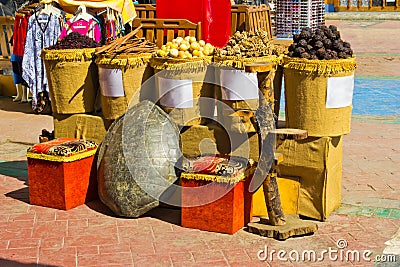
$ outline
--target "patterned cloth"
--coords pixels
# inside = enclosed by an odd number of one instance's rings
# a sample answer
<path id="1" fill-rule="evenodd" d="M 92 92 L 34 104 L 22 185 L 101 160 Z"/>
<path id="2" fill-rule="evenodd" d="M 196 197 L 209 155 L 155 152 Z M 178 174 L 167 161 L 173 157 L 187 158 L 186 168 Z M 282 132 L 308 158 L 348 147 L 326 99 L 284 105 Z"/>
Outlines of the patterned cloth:
<path id="1" fill-rule="evenodd" d="M 129 0 L 88 0 L 84 1 L 80 0 L 53 0 L 58 3 L 62 6 L 63 10 L 69 13 L 75 13 L 77 8 L 81 5 L 85 5 L 87 8 L 104 9 L 108 7 L 122 14 L 123 21 L 124 24 L 132 20 L 137 16 L 134 5 L 133 6 L 133 1 Z"/>
<path id="2" fill-rule="evenodd" d="M 77 32 L 84 36 L 86 36 L 96 41 L 96 42 L 100 42 L 101 40 L 101 31 L 100 26 L 96 21 L 92 19 L 88 21 L 86 21 L 82 19 L 75 21 L 73 21 L 69 20 L 63 29 L 60 38 L 61 39 L 63 38 L 72 32 Z"/>
<path id="3" fill-rule="evenodd" d="M 203 156 L 192 160 L 185 159 L 182 165 L 183 171 L 189 173 L 197 173 L 215 175 L 219 176 L 223 176 L 234 177 L 245 172 L 245 171 L 252 163 L 248 159 L 240 157 L 235 157 L 213 156 Z"/>
<path id="4" fill-rule="evenodd" d="M 80 140 L 72 138 L 59 138 L 48 142 L 37 144 L 29 148 L 28 152 L 39 154 L 43 154 L 55 156 L 68 157 L 84 152 L 96 149 L 98 145 L 94 141 Z"/>
<path id="5" fill-rule="evenodd" d="M 33 14 L 29 19 L 22 66 L 23 70 L 22 77 L 28 83 L 32 96 L 32 106 L 33 110 L 37 111 L 38 94 L 42 92 L 48 92 L 48 82 L 43 60 L 41 58 L 41 52 L 43 48 L 53 45 L 56 43 L 61 32 L 60 20 L 55 15 L 39 14 Z"/>

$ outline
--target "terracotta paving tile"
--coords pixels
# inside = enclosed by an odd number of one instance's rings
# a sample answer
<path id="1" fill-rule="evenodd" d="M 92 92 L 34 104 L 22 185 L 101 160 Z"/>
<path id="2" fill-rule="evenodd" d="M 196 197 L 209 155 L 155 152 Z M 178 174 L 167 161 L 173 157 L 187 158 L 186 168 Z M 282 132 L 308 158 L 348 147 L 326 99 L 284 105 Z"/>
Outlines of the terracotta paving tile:
<path id="1" fill-rule="evenodd" d="M 117 244 L 118 242 L 118 238 L 117 236 L 109 235 L 103 235 L 100 233 L 95 234 L 97 235 L 86 235 L 69 237 L 65 237 L 65 247 L 77 246 L 81 246 L 88 245 L 88 246 L 110 244 Z"/>
<path id="2" fill-rule="evenodd" d="M 274 261 L 267 261 L 268 265 L 271 267 L 291 266 L 295 266 L 294 264 L 289 261 L 280 261 L 276 260 Z"/>
<path id="3" fill-rule="evenodd" d="M 77 258 L 77 251 L 75 247 L 69 247 L 71 248 L 49 249 L 40 249 L 39 252 L 39 264 L 45 265 L 64 266 L 68 267 L 72 266 L 76 266 Z"/>
<path id="4" fill-rule="evenodd" d="M 101 226 L 115 226 L 116 228 L 117 224 L 115 218 L 111 218 L 105 217 L 97 218 L 97 217 L 95 218 L 89 218 L 88 221 L 88 225 L 89 227 L 96 226 L 100 227 Z"/>
<path id="5" fill-rule="evenodd" d="M 182 240 L 184 236 L 183 234 L 175 232 L 166 232 L 162 234 L 154 234 L 154 240 L 157 242 L 164 242 L 162 241 L 169 242 L 173 242 L 177 240 Z M 197 240 L 197 239 L 198 238 L 194 239 Z M 187 238 L 189 237 L 184 237 Z"/>
<path id="6" fill-rule="evenodd" d="M 0 240 L 0 250 L 7 249 L 9 245 L 9 240 Z"/>
<path id="7" fill-rule="evenodd" d="M 191 251 L 192 254 L 195 261 L 196 263 L 201 262 L 220 261 L 225 261 L 225 257 L 221 250 L 216 250 L 214 251 Z"/>
<path id="8" fill-rule="evenodd" d="M 149 242 L 145 242 L 133 244 L 131 242 L 130 247 L 131 254 L 135 256 L 140 255 L 154 255 L 156 252 L 153 243 L 148 241 Z"/>
<path id="9" fill-rule="evenodd" d="M 83 256 L 78 255 L 78 266 L 91 266 L 95 265 L 104 266 L 114 265 L 127 266 L 132 266 L 132 255 L 129 253 L 111 253 L 113 254 L 109 254 L 87 255 L 81 255 Z"/>
<path id="10" fill-rule="evenodd" d="M 124 226 L 119 226 L 117 227 L 118 231 L 118 234 L 120 238 L 129 238 L 137 236 L 142 236 L 145 234 L 152 236 L 152 232 L 150 226 L 141 226 L 137 225 L 137 226 L 128 227 Z"/>
<path id="11" fill-rule="evenodd" d="M 76 247 L 77 251 L 77 255 L 79 256 L 86 255 L 95 255 L 99 254 L 99 246 L 78 246 Z"/>
<path id="12" fill-rule="evenodd" d="M 41 222 L 43 221 L 38 221 L 35 225 L 33 231 L 33 237 L 44 238 L 66 236 L 67 232 L 67 221 L 47 221 Z"/>
<path id="13" fill-rule="evenodd" d="M 8 247 L 9 249 L 18 248 L 38 248 L 40 243 L 40 239 L 36 238 L 26 238 L 22 239 L 10 239 L 9 247 Z"/>
<path id="14" fill-rule="evenodd" d="M 49 221 L 55 221 L 56 217 L 56 212 L 51 210 L 47 211 L 49 212 L 36 212 L 36 216 L 35 218 L 36 222 Z"/>
<path id="15" fill-rule="evenodd" d="M 125 243 L 119 243 L 110 245 L 106 244 L 104 245 L 100 245 L 99 248 L 100 254 L 114 253 L 121 252 L 131 252 L 131 247 L 129 243 L 123 242 Z M 154 252 L 154 249 L 153 250 Z"/>
<path id="16" fill-rule="evenodd" d="M 172 263 L 171 258 L 167 255 L 162 255 L 146 256 L 142 256 L 138 255 L 140 256 L 134 256 L 133 259 L 134 266 L 139 266 L 137 267 L 146 266 L 163 266 L 161 267 L 168 266 L 173 266 Z"/>
<path id="17" fill-rule="evenodd" d="M 59 210 L 56 211 L 56 220 L 61 220 L 78 219 L 87 218 L 96 217 L 96 213 L 95 212 L 84 205 L 80 206 L 79 206 L 67 211 Z"/>
<path id="18" fill-rule="evenodd" d="M 256 261 L 228 261 L 230 267 L 241 267 L 245 266 L 248 267 L 252 267 L 269 266 L 268 263 L 264 262 Z"/>
<path id="19" fill-rule="evenodd" d="M 19 267 L 23 266 L 28 267 L 36 267 L 37 265 L 37 258 L 22 258 L 16 257 L 11 260 L 1 259 L 0 257 L 0 266 L 5 267 Z"/>
<path id="20" fill-rule="evenodd" d="M 19 239 L 26 238 L 31 238 L 32 236 L 32 228 L 27 228 L 17 229 L 19 228 L 14 226 L 16 225 L 12 225 L 12 227 L 0 228 L 0 240 L 16 239 L 21 238 Z"/>
<path id="21" fill-rule="evenodd" d="M 34 220 L 18 220 L 16 221 L 0 222 L 0 230 L 5 228 L 10 229 L 15 229 L 28 228 L 32 228 L 34 225 Z"/>
<path id="22" fill-rule="evenodd" d="M 0 203 L 0 210 L 5 214 L 9 214 L 26 213 L 28 212 L 28 208 L 29 206 L 24 203 L 14 200 L 8 201 L 10 200 L 1 200 Z"/>
<path id="23" fill-rule="evenodd" d="M 8 221 L 9 215 L 6 215 L 0 214 L 0 222 L 7 222 Z"/>
<path id="24" fill-rule="evenodd" d="M 48 238 L 43 238 L 41 239 L 40 248 L 45 249 L 59 249 L 63 247 L 64 245 L 64 237 L 50 237 Z"/>
<path id="25" fill-rule="evenodd" d="M 122 226 L 131 227 L 137 225 L 138 225 L 138 219 L 122 218 L 116 218 L 115 221 L 116 221 L 118 226 Z"/>
<path id="26" fill-rule="evenodd" d="M 222 251 L 225 257 L 228 261 L 249 261 L 250 259 L 250 258 L 244 250 L 245 249 L 238 249 L 232 248 L 228 246 L 226 249 L 222 249 Z"/>
<path id="27" fill-rule="evenodd" d="M 68 222 L 68 229 L 70 229 L 70 227 L 88 227 L 88 219 L 70 219 L 66 222 Z"/>
<path id="28" fill-rule="evenodd" d="M 197 263 L 195 263 L 191 261 L 179 261 L 181 262 L 177 262 L 173 263 L 173 267 L 190 267 Z"/>
<path id="29" fill-rule="evenodd" d="M 0 250 L 0 258 L 8 259 L 19 258 L 36 258 L 38 255 L 38 247 L 32 247 L 28 248 L 20 248 L 6 249 Z"/>
<path id="30" fill-rule="evenodd" d="M 155 251 L 157 254 L 176 253 L 189 251 L 196 250 L 192 248 L 194 247 L 188 247 L 184 245 L 181 243 L 177 243 L 166 241 L 167 242 L 158 241 L 156 242 L 154 242 Z M 207 246 L 202 245 L 203 250 Z"/>
<path id="31" fill-rule="evenodd" d="M 68 232 L 67 236 L 71 237 L 75 236 L 90 235 L 113 236 L 117 236 L 117 227 L 108 225 L 103 226 L 99 226 L 77 227 L 68 227 Z"/>
<path id="32" fill-rule="evenodd" d="M 169 257 L 170 255 L 171 260 L 175 267 L 175 263 L 188 262 L 193 263 L 194 261 L 193 256 L 191 253 L 187 252 L 179 252 L 175 253 L 168 253 Z"/>
<path id="33" fill-rule="evenodd" d="M 35 213 L 31 211 L 28 212 L 23 214 L 16 214 L 10 215 L 8 221 L 12 222 L 13 221 L 32 221 L 32 223 L 35 219 Z"/>
<path id="34" fill-rule="evenodd" d="M 152 226 L 152 230 L 156 237 L 158 234 L 162 234 L 163 235 L 167 233 L 175 233 L 171 225 L 167 225 L 169 226 Z"/>
<path id="35" fill-rule="evenodd" d="M 194 263 L 188 266 L 195 267 L 225 267 L 229 267 L 229 263 L 224 260 L 220 260 L 216 261 L 200 262 Z M 175 265 L 173 266 L 175 267 Z M 179 266 L 178 264 L 177 266 Z"/>

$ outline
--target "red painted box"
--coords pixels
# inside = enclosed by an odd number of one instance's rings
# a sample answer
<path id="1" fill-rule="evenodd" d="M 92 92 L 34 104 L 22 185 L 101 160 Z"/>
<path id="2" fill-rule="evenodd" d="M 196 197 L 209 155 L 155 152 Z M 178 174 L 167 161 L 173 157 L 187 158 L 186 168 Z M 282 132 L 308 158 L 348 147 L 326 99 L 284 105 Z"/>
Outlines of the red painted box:
<path id="1" fill-rule="evenodd" d="M 251 168 L 241 174 L 242 178 L 230 180 L 226 178 L 220 179 L 218 176 L 212 175 L 189 173 L 185 172 L 181 174 L 182 182 L 182 198 L 181 225 L 185 227 L 221 233 L 233 234 L 242 228 L 252 220 L 252 193 L 248 192 L 248 186 L 255 168 Z"/>
<path id="2" fill-rule="evenodd" d="M 79 206 L 98 197 L 97 192 L 97 183 L 96 164 L 94 159 L 97 148 L 96 144 L 92 142 L 67 138 L 60 138 L 44 143 L 38 144 L 30 148 L 27 153 L 28 163 L 28 175 L 30 204 L 59 209 L 66 210 Z"/>

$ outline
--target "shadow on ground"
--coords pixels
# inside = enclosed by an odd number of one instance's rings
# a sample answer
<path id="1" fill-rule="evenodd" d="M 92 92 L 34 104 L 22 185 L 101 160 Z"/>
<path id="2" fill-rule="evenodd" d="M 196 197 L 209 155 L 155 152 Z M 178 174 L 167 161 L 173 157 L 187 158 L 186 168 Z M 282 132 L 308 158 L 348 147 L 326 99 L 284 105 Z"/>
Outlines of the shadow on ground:
<path id="1" fill-rule="evenodd" d="M 0 161 L 0 174 L 3 175 L 16 178 L 21 181 L 25 181 L 27 185 L 28 171 L 27 160 L 23 160 L 19 161 Z"/>
<path id="2" fill-rule="evenodd" d="M 13 98 L 11 97 L 6 97 L 2 96 L 4 97 L 0 97 L 0 110 L 15 112 L 21 112 L 27 114 L 34 114 L 32 107 L 30 103 L 13 102 Z"/>
<path id="3" fill-rule="evenodd" d="M 181 225 L 181 212 L 179 208 L 166 207 L 162 206 L 153 209 L 139 217 L 149 217 L 153 218 L 179 226 Z M 108 207 L 99 200 L 95 200 L 87 203 L 86 204 L 89 208 L 99 213 L 112 217 L 119 217 L 113 213 Z M 130 218 L 120 217 L 127 220 L 135 219 L 134 218 Z M 14 191 L 13 193 L 19 193 Z"/>
<path id="4" fill-rule="evenodd" d="M 40 267 L 44 266 L 49 267 L 56 267 L 58 266 L 50 265 L 45 265 L 38 263 L 40 264 L 34 263 L 24 263 L 16 261 L 14 261 L 3 259 L 0 258 L 0 266 L 5 267 Z"/>

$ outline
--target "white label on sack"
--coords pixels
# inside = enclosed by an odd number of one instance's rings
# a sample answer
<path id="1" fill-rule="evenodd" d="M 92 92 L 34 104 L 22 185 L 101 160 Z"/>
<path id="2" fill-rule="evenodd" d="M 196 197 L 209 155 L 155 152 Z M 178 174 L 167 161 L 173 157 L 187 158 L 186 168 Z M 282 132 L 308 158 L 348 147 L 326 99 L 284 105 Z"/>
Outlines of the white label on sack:
<path id="1" fill-rule="evenodd" d="M 158 77 L 159 92 L 160 98 L 160 104 L 167 107 L 180 108 L 193 108 L 193 85 L 192 80 L 180 80 Z"/>
<path id="2" fill-rule="evenodd" d="M 258 86 L 257 73 L 247 73 L 241 70 L 221 70 L 220 76 L 220 80 L 222 88 L 222 99 L 227 100 L 239 100 L 254 99 L 258 99 L 259 96 L 258 91 Z"/>
<path id="3" fill-rule="evenodd" d="M 327 85 L 327 89 L 326 108 L 340 108 L 350 106 L 352 105 L 353 92 L 354 88 L 354 75 L 349 76 L 341 77 L 332 77 L 328 78 Z"/>
<path id="4" fill-rule="evenodd" d="M 122 71 L 121 69 L 113 69 L 103 68 L 99 67 L 99 81 L 101 93 L 103 96 L 110 97 L 121 97 L 125 95 L 123 86 Z"/>

